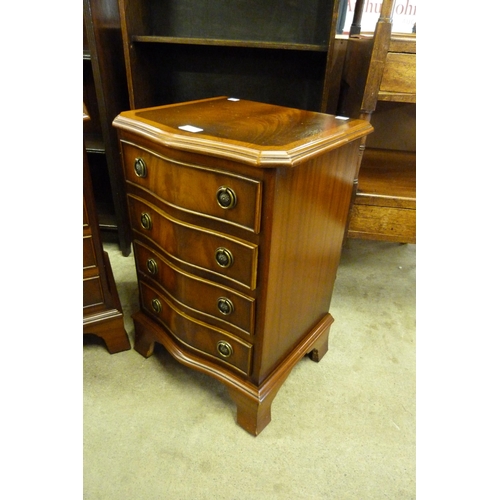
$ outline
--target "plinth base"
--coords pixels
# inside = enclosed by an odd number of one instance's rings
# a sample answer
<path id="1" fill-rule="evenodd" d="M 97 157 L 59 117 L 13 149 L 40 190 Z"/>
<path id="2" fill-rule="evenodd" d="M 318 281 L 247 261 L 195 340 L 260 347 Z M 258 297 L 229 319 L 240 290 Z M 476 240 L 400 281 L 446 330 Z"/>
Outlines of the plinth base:
<path id="1" fill-rule="evenodd" d="M 180 345 L 164 331 L 164 329 L 143 313 L 139 312 L 133 315 L 135 330 L 135 342 L 134 349 L 146 358 L 153 354 L 155 341 L 162 344 L 171 355 L 179 362 L 189 367 L 204 373 L 216 379 L 227 387 L 231 398 L 237 407 L 237 424 L 251 434 L 256 436 L 271 422 L 271 404 L 282 385 L 295 365 L 307 354 L 314 362 L 319 362 L 328 350 L 328 337 L 333 318 L 330 314 L 326 314 L 322 320 L 307 334 L 303 340 L 266 379 L 263 383 L 257 386 L 250 381 L 242 378 L 235 373 L 199 356 Z"/>

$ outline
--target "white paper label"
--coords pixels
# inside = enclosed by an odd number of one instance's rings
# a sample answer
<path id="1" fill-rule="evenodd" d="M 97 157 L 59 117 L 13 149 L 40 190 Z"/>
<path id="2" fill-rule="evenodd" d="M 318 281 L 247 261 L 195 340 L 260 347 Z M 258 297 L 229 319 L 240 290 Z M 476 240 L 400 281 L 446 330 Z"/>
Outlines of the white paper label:
<path id="1" fill-rule="evenodd" d="M 190 125 L 185 125 L 177 127 L 182 130 L 195 133 L 203 131 L 203 129 Z"/>

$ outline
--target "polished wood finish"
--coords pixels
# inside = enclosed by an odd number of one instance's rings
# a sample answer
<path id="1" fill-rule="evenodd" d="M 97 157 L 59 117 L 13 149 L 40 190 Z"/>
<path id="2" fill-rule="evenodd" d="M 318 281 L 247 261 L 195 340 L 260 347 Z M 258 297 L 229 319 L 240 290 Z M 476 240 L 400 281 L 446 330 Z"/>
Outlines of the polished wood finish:
<path id="1" fill-rule="evenodd" d="M 131 250 L 131 235 L 128 219 L 116 130 L 112 126 L 112 121 L 119 112 L 128 108 L 128 94 L 118 7 L 117 0 L 83 0 L 84 37 L 83 56 L 83 99 L 93 119 L 84 125 L 84 134 L 86 147 L 101 231 L 118 242 L 123 255 L 129 255 Z"/>
<path id="2" fill-rule="evenodd" d="M 205 98 L 224 94 L 240 98 L 317 111 L 325 110 L 326 104 L 336 99 L 336 78 L 341 74 L 336 71 L 335 34 L 340 0 L 313 1 L 309 2 L 255 0 L 251 2 L 215 2 L 211 0 L 119 0 L 124 50 L 131 109 L 135 109 Z"/>
<path id="3" fill-rule="evenodd" d="M 98 218 L 93 193 L 92 181 L 89 170 L 86 148 L 84 144 L 83 149 L 83 334 L 93 334 L 103 339 L 109 352 L 114 353 L 130 349 L 131 345 L 124 327 L 123 315 L 108 255 L 103 249 L 98 222 Z M 84 107 L 83 118 L 85 122 L 91 119 L 85 106 Z"/>
<path id="4" fill-rule="evenodd" d="M 177 360 L 224 383 L 237 407 L 237 423 L 256 436 L 270 422 L 272 400 L 296 363 L 306 354 L 318 362 L 328 350 L 328 331 L 333 321 L 329 308 L 346 223 L 360 140 L 373 130 L 368 122 L 361 120 L 342 120 L 329 115 L 256 102 L 219 97 L 191 102 L 123 112 L 113 122 L 119 128 L 142 309 L 133 316 L 136 336 L 135 349 L 146 357 L 152 355 L 155 342 L 162 344 Z M 234 195 L 218 198 L 219 188 Z M 228 252 L 218 261 L 220 248 Z"/>
<path id="5" fill-rule="evenodd" d="M 381 119 L 372 137 L 361 143 L 358 174 L 354 184 L 352 205 L 347 235 L 351 237 L 410 243 L 416 243 L 416 152 L 414 127 L 407 127 L 412 136 L 402 140 L 396 151 L 394 144 L 384 145 L 384 140 L 389 143 L 404 124 L 400 122 Z M 411 108 L 402 118 L 414 121 L 416 97 L 416 35 L 391 34 L 394 0 L 383 0 L 380 17 L 373 35 L 361 34 L 354 30 L 345 50 L 345 59 L 337 114 L 374 121 L 374 113 L 383 116 L 384 110 L 383 103 L 396 103 Z M 363 0 L 358 0 L 357 7 L 362 6 Z"/>
<path id="6" fill-rule="evenodd" d="M 414 152 L 371 149 L 367 148 L 364 153 L 362 165 L 359 172 L 358 188 L 353 206 L 350 214 L 349 237 L 386 241 L 409 243 L 416 243 L 416 167 L 415 156 Z"/>
<path id="7" fill-rule="evenodd" d="M 404 98 L 405 102 L 416 102 L 416 59 L 414 54 L 400 53 L 392 53 L 388 52 L 380 85 L 378 99 L 381 100 L 393 100 L 400 101 L 403 99 L 402 94 L 407 95 Z"/>

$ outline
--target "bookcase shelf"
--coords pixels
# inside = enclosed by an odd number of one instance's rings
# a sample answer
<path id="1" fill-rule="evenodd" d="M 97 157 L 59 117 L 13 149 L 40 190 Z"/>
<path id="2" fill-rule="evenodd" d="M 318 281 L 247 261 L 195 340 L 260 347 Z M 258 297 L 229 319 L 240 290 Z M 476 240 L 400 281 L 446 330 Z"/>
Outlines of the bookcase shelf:
<path id="1" fill-rule="evenodd" d="M 327 52 L 328 48 L 326 44 L 320 45 L 295 43 L 275 42 L 265 42 L 257 40 L 241 40 L 219 39 L 195 38 L 174 37 L 164 36 L 133 36 L 132 41 L 138 43 L 155 43 L 178 44 L 192 45 L 211 46 L 221 46 L 265 49 L 288 50 L 314 51 L 321 52 Z"/>
<path id="2" fill-rule="evenodd" d="M 383 0 L 377 25 L 374 34 L 351 33 L 343 53 L 343 66 L 338 113 L 370 120 L 376 132 L 367 138 L 360 151 L 357 181 L 354 186 L 353 198 L 347 235 L 351 237 L 416 244 L 416 34 L 402 34 L 392 33 L 392 14 L 395 0 Z M 357 0 L 356 9 L 361 12 L 365 0 Z"/>
<path id="3" fill-rule="evenodd" d="M 331 77 L 333 52 L 340 0 L 313 0 L 309 2 L 256 0 L 252 2 L 234 2 L 227 0 L 214 1 L 204 0 L 119 0 L 120 13 L 130 106 L 134 109 L 200 99 L 224 95 L 315 111 L 326 111 L 325 96 L 334 82 Z"/>
<path id="4" fill-rule="evenodd" d="M 96 204 L 100 230 L 111 239 L 117 241 L 123 254 L 129 256 L 131 249 L 131 236 L 128 220 L 116 131 L 112 126 L 112 121 L 117 114 L 128 106 L 128 98 L 119 15 L 117 0 L 83 0 L 83 100 L 91 120 L 84 122 L 84 140 Z"/>

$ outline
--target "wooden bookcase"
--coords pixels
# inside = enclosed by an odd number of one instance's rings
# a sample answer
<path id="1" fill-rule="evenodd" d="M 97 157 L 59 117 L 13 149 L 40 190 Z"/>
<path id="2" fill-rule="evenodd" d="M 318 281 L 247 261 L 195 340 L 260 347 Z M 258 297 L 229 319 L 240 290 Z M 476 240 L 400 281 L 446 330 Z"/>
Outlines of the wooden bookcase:
<path id="1" fill-rule="evenodd" d="M 357 180 L 354 186 L 352 207 L 347 235 L 351 237 L 408 243 L 416 243 L 416 34 L 392 34 L 392 12 L 395 0 L 383 0 L 380 17 L 373 34 L 360 34 L 359 29 L 353 28 L 341 55 L 344 61 L 337 109 L 337 114 L 366 119 L 373 124 L 375 132 L 361 145 Z M 357 0 L 356 5 L 357 18 L 353 21 L 353 26 L 360 26 L 364 0 Z"/>
<path id="2" fill-rule="evenodd" d="M 206 98 L 223 95 L 315 111 L 324 111 L 331 96 L 329 90 L 338 84 L 334 77 L 334 54 L 335 36 L 340 0 L 313 0 L 306 2 L 257 0 L 250 2 L 217 1 L 183 0 L 118 0 L 120 11 L 130 108 L 134 109 Z"/>
<path id="3" fill-rule="evenodd" d="M 122 111 L 128 108 L 128 95 L 118 7 L 117 0 L 83 0 L 83 101 L 92 120 L 84 123 L 84 139 L 94 191 L 100 230 L 104 236 L 117 240 L 123 255 L 129 255 L 131 250 L 131 235 L 128 221 L 117 135 L 112 125 L 113 119 Z"/>

